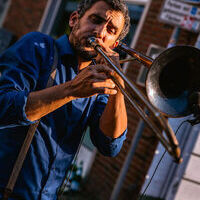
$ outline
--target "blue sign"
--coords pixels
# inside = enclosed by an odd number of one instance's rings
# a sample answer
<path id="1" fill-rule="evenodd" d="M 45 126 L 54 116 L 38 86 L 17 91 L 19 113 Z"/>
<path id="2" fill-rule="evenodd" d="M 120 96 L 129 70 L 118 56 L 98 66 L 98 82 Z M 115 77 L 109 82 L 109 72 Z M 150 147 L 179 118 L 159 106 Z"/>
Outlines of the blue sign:
<path id="1" fill-rule="evenodd" d="M 197 14 L 198 8 L 196 7 L 192 7 L 190 14 L 195 16 Z"/>

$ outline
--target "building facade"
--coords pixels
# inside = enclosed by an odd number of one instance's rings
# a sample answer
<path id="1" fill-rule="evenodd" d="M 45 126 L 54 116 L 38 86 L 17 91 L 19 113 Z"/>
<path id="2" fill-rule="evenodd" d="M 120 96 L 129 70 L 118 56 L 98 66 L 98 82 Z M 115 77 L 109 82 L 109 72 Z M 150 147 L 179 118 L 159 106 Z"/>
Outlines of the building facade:
<path id="1" fill-rule="evenodd" d="M 139 142 L 135 143 L 134 137 L 139 130 L 142 122 L 139 117 L 127 102 L 128 120 L 128 131 L 127 138 L 121 151 L 117 157 L 113 158 L 108 158 L 103 156 L 97 152 L 90 142 L 86 134 L 78 159 L 78 163 L 83 161 L 84 165 L 84 181 L 82 193 L 83 196 L 88 195 L 91 199 L 104 200 L 120 199 L 121 200 L 129 199 L 135 200 L 145 188 L 156 164 L 159 159 L 154 154 L 158 155 L 158 151 L 163 152 L 162 147 L 158 147 L 158 141 L 153 132 L 147 126 L 142 124 L 143 130 L 140 135 Z M 69 33 L 68 20 L 71 12 L 76 8 L 78 1 L 66 0 L 37 0 L 33 1 L 19 0 L 0 0 L 0 43 L 5 42 L 5 36 L 10 35 L 3 47 L 6 48 L 23 35 L 32 31 L 40 31 L 50 35 L 56 39 L 64 33 Z M 131 18 L 131 27 L 130 32 L 125 41 L 128 45 L 137 50 L 152 57 L 166 49 L 175 27 L 174 25 L 162 21 L 158 18 L 163 7 L 164 0 L 128 0 L 127 2 Z M 165 158 L 167 165 L 163 164 L 164 172 L 160 170 L 146 193 L 148 199 L 164 199 L 187 200 L 188 198 L 180 196 L 185 188 L 193 188 L 192 191 L 199 191 L 199 182 L 198 175 L 191 174 L 190 168 L 193 170 L 199 167 L 199 156 L 200 152 L 197 143 L 198 129 L 192 129 L 189 124 L 182 129 L 182 146 L 187 157 L 183 167 L 180 169 L 176 166 L 172 167 L 173 163 L 171 158 Z M 144 84 L 144 68 L 138 63 L 132 62 L 123 65 L 123 70 L 132 81 L 136 83 L 141 90 L 145 93 Z M 181 28 L 177 42 L 179 44 L 190 45 L 195 46 L 198 37 L 198 33 L 187 30 Z M 175 131 L 178 126 L 176 121 L 170 120 Z M 135 150 L 127 162 L 127 156 L 133 147 Z M 120 176 L 124 168 L 127 168 L 123 177 Z M 191 141 L 186 145 L 189 139 L 189 133 L 192 137 Z M 117 194 L 114 190 L 118 187 Z M 123 53 L 121 57 L 127 57 Z M 164 184 L 167 180 L 168 185 Z"/>

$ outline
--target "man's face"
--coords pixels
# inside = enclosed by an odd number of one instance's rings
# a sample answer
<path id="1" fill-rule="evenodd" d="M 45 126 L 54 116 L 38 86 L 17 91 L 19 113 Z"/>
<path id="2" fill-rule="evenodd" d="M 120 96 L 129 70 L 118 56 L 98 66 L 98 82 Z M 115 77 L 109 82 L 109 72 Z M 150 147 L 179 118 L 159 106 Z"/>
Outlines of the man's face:
<path id="1" fill-rule="evenodd" d="M 87 39 L 92 36 L 93 36 L 101 40 L 106 47 L 114 48 L 116 45 L 118 41 L 117 40 L 124 26 L 124 18 L 123 14 L 119 11 L 111 10 L 110 6 L 106 3 L 103 1 L 99 1 L 96 3 L 88 10 L 86 12 L 82 17 L 81 19 L 78 18 L 78 14 L 79 13 L 75 12 L 71 15 L 70 21 L 69 23 L 72 28 L 72 31 L 69 37 L 69 39 L 72 44 L 81 57 L 82 57 L 87 60 L 89 60 L 97 55 L 93 48 L 91 48 L 88 44 Z"/>

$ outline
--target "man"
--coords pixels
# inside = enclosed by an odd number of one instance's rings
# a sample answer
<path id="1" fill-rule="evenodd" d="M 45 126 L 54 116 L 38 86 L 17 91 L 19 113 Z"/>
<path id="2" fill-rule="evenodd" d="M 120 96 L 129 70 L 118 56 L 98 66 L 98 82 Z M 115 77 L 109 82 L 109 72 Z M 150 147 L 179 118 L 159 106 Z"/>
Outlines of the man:
<path id="1" fill-rule="evenodd" d="M 39 33 L 31 33 L 26 35 L 19 41 L 1 55 L 0 60 L 1 77 L 0 78 L 0 104 L 2 110 L 0 114 L 0 191 L 3 191 L 7 183 L 15 161 L 28 129 L 29 125 L 42 118 L 34 136 L 32 143 L 14 188 L 13 199 L 57 199 L 56 193 L 62 182 L 66 172 L 72 161 L 77 149 L 84 130 L 88 124 L 91 128 L 91 138 L 94 144 L 103 155 L 110 156 L 115 156 L 120 150 L 126 135 L 127 123 L 126 111 L 124 101 L 124 97 L 111 80 L 109 76 L 114 75 L 123 85 L 123 81 L 105 64 L 92 65 L 91 60 L 96 57 L 97 63 L 102 63 L 102 60 L 93 49 L 89 46 L 87 41 L 89 37 L 93 36 L 97 38 L 96 40 L 113 60 L 119 66 L 119 59 L 117 54 L 112 50 L 125 35 L 128 31 L 129 25 L 129 19 L 126 6 L 122 0 L 85 0 L 80 3 L 78 10 L 72 13 L 69 22 L 71 28 L 71 32 L 69 38 L 65 35 L 55 42 L 59 55 L 59 59 L 54 86 L 49 88 L 45 88 L 51 69 L 54 53 L 54 40 L 49 36 Z"/>

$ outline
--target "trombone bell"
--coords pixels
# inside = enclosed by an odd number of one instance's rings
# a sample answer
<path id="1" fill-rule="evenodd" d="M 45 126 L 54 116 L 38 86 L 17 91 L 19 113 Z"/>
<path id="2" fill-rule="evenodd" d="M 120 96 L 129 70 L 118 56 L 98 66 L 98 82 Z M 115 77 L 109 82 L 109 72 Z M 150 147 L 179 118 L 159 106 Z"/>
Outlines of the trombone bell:
<path id="1" fill-rule="evenodd" d="M 200 50 L 191 46 L 176 46 L 166 50 L 157 57 L 152 64 L 150 69 L 147 75 L 146 82 L 146 89 L 148 98 L 151 103 L 160 111 L 164 114 L 170 117 L 181 117 L 186 116 L 192 113 L 191 106 L 189 102 L 189 97 L 195 92 L 200 91 Z"/>

